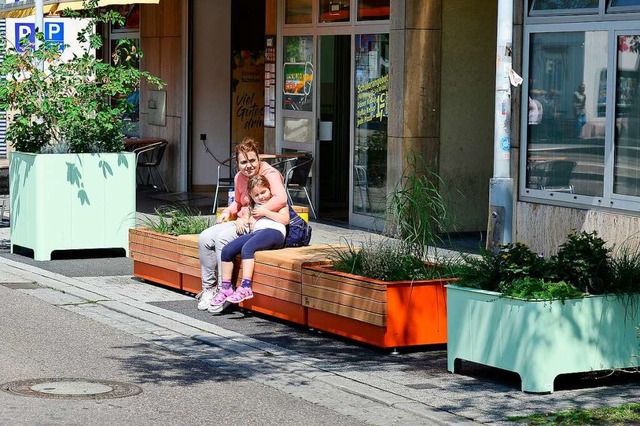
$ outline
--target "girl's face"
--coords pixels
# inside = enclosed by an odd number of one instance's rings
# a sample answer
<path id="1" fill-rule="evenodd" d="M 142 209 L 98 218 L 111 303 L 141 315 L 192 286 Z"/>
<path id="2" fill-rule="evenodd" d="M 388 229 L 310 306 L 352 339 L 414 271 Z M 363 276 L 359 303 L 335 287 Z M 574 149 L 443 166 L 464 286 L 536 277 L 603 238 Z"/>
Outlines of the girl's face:
<path id="1" fill-rule="evenodd" d="M 237 160 L 238 171 L 248 178 L 250 178 L 258 174 L 259 170 L 259 158 L 256 152 L 251 151 L 247 153 L 239 153 Z"/>
<path id="2" fill-rule="evenodd" d="M 266 203 L 271 197 L 271 192 L 269 188 L 264 186 L 257 186 L 252 189 L 251 194 L 250 194 L 255 203 L 262 204 Z"/>

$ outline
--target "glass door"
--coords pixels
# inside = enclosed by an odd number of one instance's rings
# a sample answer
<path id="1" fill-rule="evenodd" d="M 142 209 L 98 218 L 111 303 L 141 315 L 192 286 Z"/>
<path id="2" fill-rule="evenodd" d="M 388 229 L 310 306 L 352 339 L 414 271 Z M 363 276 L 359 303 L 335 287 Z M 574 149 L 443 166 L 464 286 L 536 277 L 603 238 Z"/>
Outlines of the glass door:
<path id="1" fill-rule="evenodd" d="M 387 178 L 387 126 L 388 120 L 387 99 L 389 76 L 389 34 L 361 34 L 355 36 L 355 127 L 353 161 L 352 188 L 353 194 L 351 207 L 352 211 L 352 224 L 381 230 L 384 225 L 384 215 L 386 204 Z"/>

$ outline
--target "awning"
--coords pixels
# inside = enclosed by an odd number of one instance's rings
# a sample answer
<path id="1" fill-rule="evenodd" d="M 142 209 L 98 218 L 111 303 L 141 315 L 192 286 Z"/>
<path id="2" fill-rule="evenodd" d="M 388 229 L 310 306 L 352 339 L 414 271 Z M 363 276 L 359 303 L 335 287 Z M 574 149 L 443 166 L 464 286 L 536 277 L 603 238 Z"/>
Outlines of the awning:
<path id="1" fill-rule="evenodd" d="M 35 0 L 21 0 L 14 3 L 0 4 L 0 18 L 20 18 L 30 16 L 35 14 Z M 75 10 L 79 10 L 83 8 L 83 2 L 76 0 L 43 0 L 43 9 L 45 14 L 51 14 L 62 11 L 67 8 Z M 158 4 L 160 0 L 99 0 L 98 6 L 120 5 L 129 4 Z"/>

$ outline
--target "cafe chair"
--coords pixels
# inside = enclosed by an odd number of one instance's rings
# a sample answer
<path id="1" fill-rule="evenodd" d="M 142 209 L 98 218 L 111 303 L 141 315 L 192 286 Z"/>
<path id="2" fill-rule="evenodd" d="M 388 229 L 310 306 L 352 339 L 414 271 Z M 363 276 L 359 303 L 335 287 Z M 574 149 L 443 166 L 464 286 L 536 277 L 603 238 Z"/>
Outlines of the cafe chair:
<path id="1" fill-rule="evenodd" d="M 219 193 L 221 188 L 226 188 L 227 191 L 234 188 L 235 169 L 233 166 L 235 163 L 235 159 L 236 158 L 232 157 L 217 166 L 217 177 L 216 186 L 212 210 L 213 214 L 215 215 L 217 211 L 218 205 L 218 201 Z M 223 175 L 224 171 L 222 170 L 229 168 L 229 175 Z"/>
<path id="2" fill-rule="evenodd" d="M 537 185 L 539 189 L 549 191 L 574 193 L 574 187 L 571 183 L 573 172 L 576 166 L 576 162 L 565 160 L 552 160 L 538 163 L 532 166 L 530 170 L 531 176 L 533 183 Z"/>
<path id="3" fill-rule="evenodd" d="M 152 185 L 156 189 L 161 189 L 165 192 L 169 192 L 164 180 L 158 168 L 161 162 L 168 143 L 169 142 L 165 140 L 153 143 L 134 149 L 136 156 L 136 172 L 141 182 L 145 185 Z"/>
<path id="4" fill-rule="evenodd" d="M 366 211 L 371 211 L 372 207 L 371 198 L 369 188 L 368 177 L 368 173 L 367 166 L 363 165 L 354 165 L 354 187 L 358 190 L 362 207 Z"/>
<path id="5" fill-rule="evenodd" d="M 309 178 L 313 162 L 313 158 L 309 153 L 296 159 L 294 164 L 286 171 L 285 180 L 285 184 L 284 184 L 290 204 L 293 205 L 293 199 L 292 201 L 291 191 L 304 192 L 314 217 L 317 219 L 316 212 L 312 203 L 306 186 Z"/>

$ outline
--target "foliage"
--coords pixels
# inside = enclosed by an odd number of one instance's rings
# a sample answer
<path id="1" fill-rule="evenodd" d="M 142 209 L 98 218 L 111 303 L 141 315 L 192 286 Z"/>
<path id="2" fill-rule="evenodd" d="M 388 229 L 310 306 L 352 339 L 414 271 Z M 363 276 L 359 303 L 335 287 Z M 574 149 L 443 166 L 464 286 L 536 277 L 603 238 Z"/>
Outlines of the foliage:
<path id="1" fill-rule="evenodd" d="M 1 48 L 6 49 L 6 55 L 0 66 L 0 74 L 7 78 L 0 80 L 0 109 L 9 111 L 10 122 L 7 132 L 7 138 L 18 152 L 60 152 L 51 148 L 54 144 L 65 143 L 69 152 L 77 153 L 90 152 L 117 152 L 123 149 L 123 116 L 131 112 L 134 106 L 126 100 L 126 95 L 137 89 L 142 79 L 159 88 L 165 84 L 145 71 L 140 71 L 137 66 L 143 54 L 130 39 L 118 40 L 111 62 L 105 62 L 95 57 L 94 52 L 102 47 L 101 37 L 93 31 L 97 24 L 124 24 L 124 18 L 114 11 L 98 11 L 97 0 L 84 0 L 83 4 L 87 12 L 88 25 L 80 31 L 77 38 L 84 50 L 81 54 L 74 54 L 70 60 L 64 60 L 59 43 L 45 41 L 42 31 L 35 35 L 37 42 L 32 44 L 26 37 L 20 41 L 20 46 L 6 46 L 10 42 L 3 39 Z M 76 18 L 81 17 L 79 13 L 66 10 L 63 15 Z"/>
<path id="2" fill-rule="evenodd" d="M 210 220 L 206 217 L 186 206 L 162 206 L 155 210 L 157 218 L 145 218 L 143 225 L 156 232 L 164 234 L 177 235 L 198 234 L 211 226 Z"/>
<path id="3" fill-rule="evenodd" d="M 614 255 L 595 231 L 590 233 L 584 231 L 580 233 L 571 233 L 560 247 L 557 254 L 548 259 L 534 253 L 525 245 L 521 243 L 499 246 L 497 251 L 485 251 L 479 256 L 465 255 L 455 261 L 454 274 L 458 279 L 456 284 L 461 286 L 499 292 L 504 295 L 526 299 L 542 299 L 549 300 L 579 297 L 585 293 L 594 294 L 612 293 L 625 294 L 640 292 L 640 244 L 626 244 Z"/>
<path id="4" fill-rule="evenodd" d="M 376 241 L 370 239 L 357 246 L 351 243 L 347 244 L 347 250 L 335 250 L 333 265 L 335 270 L 385 281 L 396 281 L 432 279 L 450 276 L 446 267 L 426 264 L 422 259 L 416 256 L 405 242 L 399 240 L 387 239 Z"/>
<path id="5" fill-rule="evenodd" d="M 574 232 L 567 237 L 567 241 L 560 246 L 558 252 L 553 261 L 558 279 L 567 281 L 576 287 L 590 293 L 599 294 L 606 292 L 611 281 L 611 276 L 609 263 L 611 250 L 605 246 L 605 241 L 598 237 L 596 231 L 589 233 L 584 231 L 578 234 Z"/>
<path id="6" fill-rule="evenodd" d="M 535 414 L 527 416 L 516 416 L 507 419 L 521 424 L 534 425 L 615 425 L 638 424 L 640 421 L 640 404 L 631 403 L 629 404 L 623 404 L 617 407 L 608 407 L 592 409 L 585 409 L 566 411 L 557 413 Z"/>
<path id="7" fill-rule="evenodd" d="M 440 188 L 445 185 L 436 172 L 427 168 L 420 156 L 410 155 L 407 159 L 408 164 L 403 171 L 403 175 L 396 188 L 389 198 L 387 205 L 387 224 L 385 233 L 389 236 L 402 240 L 417 257 L 426 258 L 429 246 L 434 246 L 441 241 L 440 231 L 447 228 L 449 217 L 445 201 Z"/>

